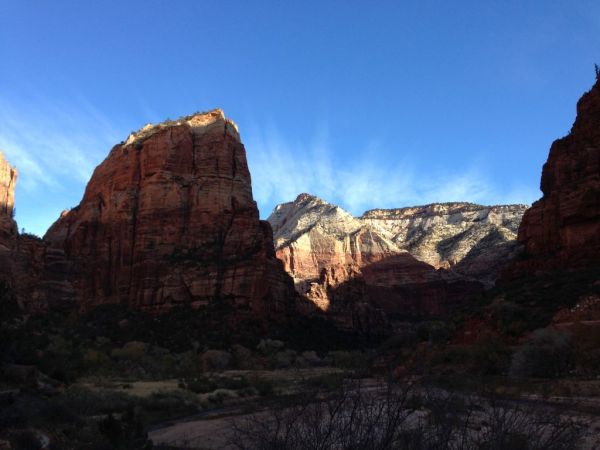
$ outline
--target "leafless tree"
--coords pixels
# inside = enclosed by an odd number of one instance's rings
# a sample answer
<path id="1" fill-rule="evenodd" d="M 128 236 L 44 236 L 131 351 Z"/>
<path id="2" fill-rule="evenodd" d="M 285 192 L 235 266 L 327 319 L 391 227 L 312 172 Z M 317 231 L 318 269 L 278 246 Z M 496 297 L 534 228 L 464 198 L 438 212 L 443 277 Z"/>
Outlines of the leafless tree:
<path id="1" fill-rule="evenodd" d="M 576 423 L 557 414 L 539 407 L 534 408 L 513 402 L 502 402 L 480 396 L 451 393 L 437 389 L 425 389 L 391 383 L 385 386 L 364 386 L 359 381 L 343 384 L 338 392 L 328 396 L 311 393 L 295 398 L 292 402 L 233 421 L 232 447 L 242 450 L 318 450 L 333 449 L 356 450 L 499 450 L 503 449 L 520 450 L 546 449 L 551 450 L 563 450 L 576 449 L 581 435 L 581 429 Z"/>

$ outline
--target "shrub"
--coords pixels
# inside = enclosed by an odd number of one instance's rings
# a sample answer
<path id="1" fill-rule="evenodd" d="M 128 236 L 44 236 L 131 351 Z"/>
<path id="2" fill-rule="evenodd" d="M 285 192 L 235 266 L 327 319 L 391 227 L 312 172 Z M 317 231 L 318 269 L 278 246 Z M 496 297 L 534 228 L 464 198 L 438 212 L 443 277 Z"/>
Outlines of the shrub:
<path id="1" fill-rule="evenodd" d="M 213 391 L 217 388 L 217 384 L 213 379 L 206 377 L 200 377 L 187 381 L 185 388 L 195 393 L 201 394 L 208 393 Z"/>
<path id="2" fill-rule="evenodd" d="M 250 385 L 249 381 L 244 376 L 236 377 L 210 377 L 202 376 L 187 381 L 184 385 L 185 388 L 195 393 L 204 394 L 212 392 L 220 388 L 231 390 L 241 390 L 249 387 Z"/>
<path id="3" fill-rule="evenodd" d="M 540 329 L 533 332 L 526 343 L 515 352 L 512 358 L 510 369 L 510 375 L 517 377 L 532 377 L 551 378 L 563 375 L 573 368 L 574 362 L 574 353 L 570 335 L 560 331 L 550 328 Z"/>
<path id="4" fill-rule="evenodd" d="M 333 373 L 331 374 L 326 374 L 311 378 L 310 377 L 307 381 L 308 386 L 315 390 L 330 392 L 339 388 L 343 385 L 344 379 L 340 374 Z"/>
<path id="5" fill-rule="evenodd" d="M 573 340 L 575 351 L 575 362 L 578 372 L 590 375 L 595 375 L 600 373 L 600 326 L 578 324 L 574 327 L 573 334 Z"/>
<path id="6" fill-rule="evenodd" d="M 198 374 L 201 370 L 202 366 L 201 362 L 194 351 L 187 351 L 174 356 L 175 357 L 177 368 L 176 372 L 180 377 L 190 376 L 194 376 Z"/>
<path id="7" fill-rule="evenodd" d="M 504 302 L 493 306 L 492 310 L 498 326 L 502 333 L 509 336 L 520 336 L 527 330 L 528 326 L 524 318 L 528 317 L 528 310 L 523 306 L 508 302 Z"/>
<path id="8" fill-rule="evenodd" d="M 92 349 L 88 349 L 84 354 L 83 361 L 85 369 L 90 370 L 98 371 L 109 370 L 111 366 L 111 360 L 105 352 L 97 350 Z"/>
<path id="9" fill-rule="evenodd" d="M 123 410 L 135 402 L 133 397 L 123 392 L 103 390 L 95 391 L 83 387 L 71 386 L 65 391 L 63 395 L 56 400 L 56 402 L 63 405 L 75 414 L 79 416 L 90 416 L 109 413 L 114 411 Z"/>
<path id="10" fill-rule="evenodd" d="M 127 342 L 121 349 L 113 349 L 110 356 L 116 359 L 120 359 L 134 361 L 139 361 L 143 358 L 146 353 L 148 345 L 146 343 L 137 341 Z"/>
<path id="11" fill-rule="evenodd" d="M 491 450 L 509 449 L 520 450 L 569 450 L 577 448 L 582 434 L 582 427 L 552 411 L 541 413 L 519 405 L 484 402 L 479 398 L 474 401 L 463 395 L 455 395 L 435 390 L 420 393 L 413 390 L 410 385 L 388 385 L 374 390 L 372 386 L 367 389 L 355 382 L 345 385 L 327 398 L 317 398 L 311 393 L 300 396 L 292 406 L 284 401 L 265 411 L 242 417 L 232 423 L 233 432 L 230 446 L 241 450 L 322 449 L 375 449 L 384 450 L 405 449 L 468 450 L 472 449 Z"/>
<path id="12" fill-rule="evenodd" d="M 472 357 L 471 366 L 474 371 L 481 375 L 501 375 L 506 374 L 510 365 L 511 354 L 509 348 L 498 338 L 490 337 L 474 345 L 472 350 L 471 359 Z"/>
<path id="13" fill-rule="evenodd" d="M 335 367 L 347 369 L 357 369 L 366 370 L 369 366 L 369 359 L 368 355 L 364 352 L 358 351 L 336 351 L 328 353 L 332 359 L 332 363 Z"/>
<path id="14" fill-rule="evenodd" d="M 250 382 L 257 391 L 260 396 L 269 396 L 273 394 L 274 390 L 274 386 L 273 382 L 267 379 L 261 378 L 256 378 Z"/>
<path id="15" fill-rule="evenodd" d="M 219 386 L 227 389 L 236 390 L 242 389 L 246 388 L 250 386 L 248 379 L 242 376 L 238 377 L 223 377 L 220 379 L 218 381 Z"/>
<path id="16" fill-rule="evenodd" d="M 235 391 L 227 389 L 217 389 L 211 394 L 207 398 L 211 403 L 219 405 L 223 404 L 225 400 L 237 398 L 238 396 Z"/>
<path id="17" fill-rule="evenodd" d="M 324 364 L 323 360 L 319 357 L 315 351 L 305 351 L 300 355 L 303 359 L 308 365 L 312 367 L 316 367 L 323 366 Z"/>
<path id="18" fill-rule="evenodd" d="M 232 361 L 232 356 L 229 352 L 218 350 L 208 350 L 202 354 L 201 358 L 202 364 L 204 371 L 222 371 L 230 368 Z"/>
<path id="19" fill-rule="evenodd" d="M 416 331 L 412 329 L 408 329 L 389 337 L 381 344 L 380 349 L 384 351 L 391 350 L 398 350 L 407 347 L 412 347 L 418 343 L 419 337 Z M 428 339 L 428 335 L 425 331 L 421 330 L 421 337 L 425 337 L 423 340 Z"/>
<path id="20" fill-rule="evenodd" d="M 238 369 L 254 369 L 254 363 L 252 355 L 252 351 L 247 348 L 243 346 L 238 344 L 234 344 L 231 349 L 232 353 L 234 366 Z"/>
<path id="21" fill-rule="evenodd" d="M 439 321 L 431 321 L 422 323 L 417 327 L 416 335 L 420 341 L 427 341 L 431 344 L 434 345 L 447 342 L 450 335 L 450 331 L 448 326 L 446 323 Z"/>
<path id="22" fill-rule="evenodd" d="M 292 350 L 287 350 L 283 351 L 280 351 L 274 354 L 271 358 L 271 366 L 275 369 L 285 369 L 290 368 L 293 364 L 296 358 L 296 352 Z"/>
<path id="23" fill-rule="evenodd" d="M 257 350 L 266 356 L 269 356 L 280 350 L 284 347 L 284 343 L 282 341 L 269 339 L 262 339 L 257 346 Z"/>

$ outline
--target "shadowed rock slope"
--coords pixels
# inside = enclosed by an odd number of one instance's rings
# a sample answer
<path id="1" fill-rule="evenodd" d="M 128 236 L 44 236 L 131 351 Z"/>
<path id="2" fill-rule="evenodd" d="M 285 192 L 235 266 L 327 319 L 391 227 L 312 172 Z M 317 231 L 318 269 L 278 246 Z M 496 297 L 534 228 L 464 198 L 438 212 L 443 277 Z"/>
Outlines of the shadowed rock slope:
<path id="1" fill-rule="evenodd" d="M 543 167 L 541 181 L 542 198 L 534 203 L 526 213 L 519 229 L 518 238 L 525 246 L 523 260 L 518 262 L 511 270 L 512 275 L 559 269 L 581 268 L 591 264 L 600 264 L 600 80 L 597 80 L 591 90 L 583 95 L 577 104 L 577 116 L 569 135 L 553 142 L 547 161 Z"/>
<path id="2" fill-rule="evenodd" d="M 277 256 L 283 261 L 286 269 L 294 278 L 297 290 L 308 297 L 319 308 L 333 316 L 346 327 L 375 328 L 375 322 L 384 323 L 384 318 L 414 315 L 438 315 L 446 313 L 450 307 L 477 294 L 484 285 L 492 285 L 499 271 L 517 254 L 516 231 L 526 206 L 514 205 L 488 207 L 464 203 L 441 204 L 391 210 L 372 210 L 357 218 L 340 208 L 309 194 L 301 194 L 295 201 L 278 205 L 268 219 L 273 226 Z"/>
<path id="3" fill-rule="evenodd" d="M 467 203 L 432 204 L 425 206 L 394 209 L 378 209 L 367 211 L 360 217 L 354 217 L 339 207 L 308 194 L 301 194 L 295 201 L 278 205 L 268 219 L 273 227 L 277 254 L 299 287 L 318 278 L 324 268 L 340 264 L 355 264 L 363 266 L 393 255 L 408 253 L 416 259 L 436 268 L 451 269 L 456 273 L 492 285 L 500 271 L 519 251 L 516 235 L 521 218 L 527 207 L 523 205 L 484 206 Z"/>

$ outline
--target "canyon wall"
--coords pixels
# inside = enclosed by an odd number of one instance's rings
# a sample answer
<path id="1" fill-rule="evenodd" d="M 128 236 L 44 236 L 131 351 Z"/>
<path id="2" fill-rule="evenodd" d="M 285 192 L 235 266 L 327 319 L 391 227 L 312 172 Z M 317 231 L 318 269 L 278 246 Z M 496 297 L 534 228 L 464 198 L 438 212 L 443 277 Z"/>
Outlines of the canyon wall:
<path id="1" fill-rule="evenodd" d="M 390 320 L 383 319 L 445 314 L 452 307 L 480 293 L 485 285 L 492 283 L 500 269 L 518 250 L 515 232 L 525 207 L 521 205 L 489 207 L 461 203 L 389 210 L 374 210 L 357 217 L 312 195 L 302 193 L 295 201 L 278 205 L 268 219 L 274 230 L 276 251 L 288 272 L 293 276 L 297 290 L 321 310 L 332 316 L 344 327 L 373 330 Z"/>
<path id="2" fill-rule="evenodd" d="M 112 149 L 105 161 L 96 168 L 79 206 L 64 213 L 43 237 L 50 249 L 63 250 L 72 268 L 69 276 L 82 309 L 105 303 L 126 303 L 136 308 L 161 312 L 175 305 L 186 304 L 199 308 L 222 303 L 234 307 L 237 315 L 262 318 L 276 318 L 285 314 L 292 296 L 291 283 L 275 256 L 269 223 L 259 221 L 258 209 L 253 198 L 245 151 L 234 123 L 226 118 L 220 109 L 194 115 L 173 122 L 147 126 Z"/>
<path id="3" fill-rule="evenodd" d="M 234 123 L 225 117 L 220 109 L 154 125 L 148 125 L 111 150 L 107 158 L 95 169 L 79 206 L 63 213 L 41 240 L 22 235 L 12 251 L 17 290 L 26 308 L 36 310 L 70 307 L 85 311 L 104 304 L 121 304 L 156 313 L 168 310 L 177 305 L 189 305 L 195 309 L 218 308 L 229 311 L 233 322 L 246 319 L 277 320 L 286 318 L 296 299 L 292 282 L 275 255 L 270 224 L 259 220 L 258 209 L 253 198 L 245 151 Z"/>
<path id="4" fill-rule="evenodd" d="M 527 273 L 560 269 L 580 268 L 600 263 L 600 80 L 597 80 L 591 90 L 583 95 L 577 104 L 577 116 L 569 135 L 553 142 L 547 161 L 543 167 L 541 181 L 542 198 L 534 203 L 525 215 L 518 232 L 518 240 L 525 245 L 525 253 L 522 259 L 511 268 L 508 276 L 516 276 Z"/>
<path id="5" fill-rule="evenodd" d="M 453 273 L 470 278 L 491 286 L 503 268 L 519 253 L 520 247 L 516 239 L 519 225 L 527 205 L 513 205 L 484 206 L 467 203 L 448 203 L 396 209 L 377 209 L 368 211 L 358 218 L 338 207 L 309 194 L 301 194 L 295 201 L 278 205 L 268 219 L 274 228 L 276 253 L 298 285 L 318 279 L 323 269 L 335 265 L 354 264 L 364 266 L 394 255 L 405 253 L 437 269 L 452 269 Z"/>
<path id="6" fill-rule="evenodd" d="M 11 270 L 11 255 L 15 245 L 18 233 L 16 223 L 13 218 L 14 208 L 14 193 L 17 177 L 17 171 L 9 164 L 0 150 L 0 275 L 5 281 L 9 281 Z"/>
<path id="7" fill-rule="evenodd" d="M 462 202 L 456 202 L 395 209 L 378 209 L 367 211 L 362 215 L 361 220 L 383 231 L 398 247 L 407 251 L 416 258 L 437 268 L 452 269 L 455 273 L 481 281 L 488 287 L 492 285 L 506 265 L 519 253 L 520 247 L 516 239 L 517 231 L 523 215 L 527 208 L 526 204 L 486 206 Z"/>

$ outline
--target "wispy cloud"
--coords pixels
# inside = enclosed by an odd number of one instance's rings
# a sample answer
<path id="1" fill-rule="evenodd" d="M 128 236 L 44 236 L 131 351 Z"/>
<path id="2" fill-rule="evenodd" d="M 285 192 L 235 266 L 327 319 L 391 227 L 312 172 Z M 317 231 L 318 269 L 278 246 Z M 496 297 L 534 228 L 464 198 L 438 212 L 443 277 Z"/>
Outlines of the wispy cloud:
<path id="1" fill-rule="evenodd" d="M 449 201 L 468 201 L 482 203 L 529 203 L 539 197 L 538 190 L 525 186 L 513 186 L 497 183 L 483 165 L 466 162 L 460 172 L 452 172 L 426 167 L 417 159 L 390 159 L 390 149 L 376 139 L 366 143 L 361 151 L 346 159 L 340 158 L 341 151 L 331 146 L 327 126 L 318 127 L 312 138 L 292 140 L 274 127 L 255 127 L 243 132 L 253 181 L 253 190 L 264 218 L 277 203 L 293 200 L 299 193 L 309 192 L 341 206 L 356 214 L 378 207 L 386 208 Z M 17 219 L 20 226 L 41 235 L 58 216 L 60 211 L 77 203 L 94 168 L 106 155 L 111 146 L 123 138 L 126 130 L 117 128 L 108 118 L 82 97 L 74 96 L 64 103 L 49 102 L 42 96 L 33 95 L 16 103 L 0 96 L 0 147 L 11 164 L 17 166 L 19 173 L 17 188 Z"/>
<path id="2" fill-rule="evenodd" d="M 24 105 L 16 105 L 0 97 L 0 147 L 12 164 L 17 166 L 20 174 L 19 181 L 26 189 L 51 188 L 67 188 L 72 181 L 86 183 L 93 169 L 101 157 L 115 141 L 117 134 L 106 118 L 84 101 L 78 100 L 76 104 L 62 105 L 41 101 Z"/>
<path id="3" fill-rule="evenodd" d="M 465 201 L 485 204 L 530 203 L 540 196 L 535 188 L 501 185 L 481 163 L 465 162 L 463 170 L 456 172 L 426 167 L 418 159 L 391 161 L 385 148 L 375 140 L 366 145 L 361 157 L 340 161 L 335 158 L 335 151 L 328 142 L 327 133 L 318 132 L 315 139 L 304 143 L 288 140 L 272 126 L 265 130 L 254 128 L 245 138 L 253 181 L 253 190 L 263 217 L 267 216 L 276 204 L 292 200 L 300 193 L 307 192 L 339 205 L 357 215 L 370 208 L 389 208 L 438 202 Z"/>
<path id="4" fill-rule="evenodd" d="M 39 234 L 43 234 L 45 230 L 58 216 L 60 210 L 72 206 L 81 196 L 94 168 L 104 157 L 112 145 L 119 140 L 120 133 L 103 114 L 81 96 L 74 95 L 62 103 L 51 101 L 33 90 L 20 91 L 19 100 L 0 96 L 0 147 L 9 162 L 18 169 L 19 175 L 17 186 L 17 218 L 19 225 Z"/>

